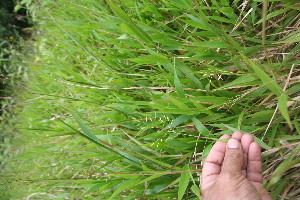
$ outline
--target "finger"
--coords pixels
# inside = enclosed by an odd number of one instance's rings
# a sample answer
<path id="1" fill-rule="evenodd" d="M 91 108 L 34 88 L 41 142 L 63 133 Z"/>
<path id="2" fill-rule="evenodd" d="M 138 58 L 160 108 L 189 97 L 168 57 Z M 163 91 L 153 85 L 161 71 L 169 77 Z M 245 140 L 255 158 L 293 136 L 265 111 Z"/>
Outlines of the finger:
<path id="1" fill-rule="evenodd" d="M 221 170 L 221 165 L 222 165 L 226 149 L 226 143 L 221 141 L 217 141 L 213 146 L 204 163 L 202 171 L 202 185 L 206 185 L 207 184 L 210 182 L 214 181 L 219 174 Z M 230 136 L 226 134 L 219 138 L 221 139 L 230 139 Z"/>
<path id="2" fill-rule="evenodd" d="M 242 165 L 243 167 L 243 153 L 240 141 L 236 139 L 232 138 L 228 141 L 228 143 L 227 144 L 225 156 L 222 168 L 222 173 L 228 173 L 232 174 L 241 173 Z"/>
<path id="3" fill-rule="evenodd" d="M 235 131 L 232 136 L 232 138 L 234 138 L 240 141 L 241 142 L 243 135 L 244 134 L 240 131 Z M 246 176 L 246 171 L 244 170 L 242 170 L 242 174 Z"/>
<path id="4" fill-rule="evenodd" d="M 250 144 L 254 141 L 253 136 L 250 134 L 244 134 L 242 137 L 241 141 L 243 152 L 243 164 L 242 171 L 243 175 L 247 176 L 246 175 L 246 172 L 248 160 L 248 156 L 249 148 Z"/>
<path id="5" fill-rule="evenodd" d="M 232 134 L 232 138 L 234 138 L 240 141 L 241 141 L 241 139 L 243 135 L 244 134 L 240 131 L 236 131 Z"/>
<path id="6" fill-rule="evenodd" d="M 224 157 L 226 149 L 226 143 L 221 141 L 217 141 L 213 146 L 208 155 L 204 163 L 203 169 L 202 172 L 202 176 L 208 176 L 212 174 L 216 174 L 220 173 L 220 168 L 223 162 Z M 221 136 L 220 139 L 230 139 L 230 136 L 226 134 L 226 135 Z"/>
<path id="7" fill-rule="evenodd" d="M 261 153 L 261 149 L 259 145 L 255 142 L 252 142 L 249 147 L 248 157 L 247 172 L 247 177 L 249 181 L 262 183 L 262 168 Z"/>

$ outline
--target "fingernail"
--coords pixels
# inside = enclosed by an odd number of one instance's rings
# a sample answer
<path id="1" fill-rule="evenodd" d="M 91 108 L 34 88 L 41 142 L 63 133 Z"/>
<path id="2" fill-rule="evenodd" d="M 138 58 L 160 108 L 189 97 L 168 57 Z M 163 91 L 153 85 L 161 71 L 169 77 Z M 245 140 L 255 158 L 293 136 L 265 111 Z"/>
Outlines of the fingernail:
<path id="1" fill-rule="evenodd" d="M 230 138 L 227 144 L 227 147 L 231 149 L 234 149 L 239 148 L 239 141 L 235 139 L 231 138 L 231 140 Z"/>

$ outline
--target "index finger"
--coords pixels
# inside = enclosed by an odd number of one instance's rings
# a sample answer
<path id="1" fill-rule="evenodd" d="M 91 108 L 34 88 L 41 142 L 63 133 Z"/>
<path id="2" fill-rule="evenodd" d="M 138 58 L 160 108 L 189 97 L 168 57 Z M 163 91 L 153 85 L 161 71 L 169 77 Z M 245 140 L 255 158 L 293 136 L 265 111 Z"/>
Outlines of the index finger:
<path id="1" fill-rule="evenodd" d="M 226 142 L 218 141 L 213 145 L 213 146 L 208 155 L 204 163 L 202 173 L 202 185 L 206 185 L 213 181 L 219 174 L 221 171 L 221 165 L 222 165 L 226 150 Z M 226 135 L 221 136 L 220 139 L 229 139 L 232 137 L 231 136 L 226 134 Z"/>

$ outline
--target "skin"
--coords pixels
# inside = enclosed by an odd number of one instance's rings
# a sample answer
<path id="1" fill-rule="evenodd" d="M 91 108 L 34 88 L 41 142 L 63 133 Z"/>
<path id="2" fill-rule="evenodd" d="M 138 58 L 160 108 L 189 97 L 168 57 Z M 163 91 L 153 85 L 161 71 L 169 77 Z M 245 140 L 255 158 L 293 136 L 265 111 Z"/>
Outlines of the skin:
<path id="1" fill-rule="evenodd" d="M 251 134 L 244 134 L 237 130 L 232 136 L 228 135 L 224 135 L 219 139 L 225 139 L 230 140 L 226 143 L 221 141 L 217 141 L 212 148 L 204 163 L 202 174 L 202 178 L 201 189 L 204 200 L 273 200 L 268 193 L 263 187 L 261 152 L 260 146 L 255 142 Z"/>

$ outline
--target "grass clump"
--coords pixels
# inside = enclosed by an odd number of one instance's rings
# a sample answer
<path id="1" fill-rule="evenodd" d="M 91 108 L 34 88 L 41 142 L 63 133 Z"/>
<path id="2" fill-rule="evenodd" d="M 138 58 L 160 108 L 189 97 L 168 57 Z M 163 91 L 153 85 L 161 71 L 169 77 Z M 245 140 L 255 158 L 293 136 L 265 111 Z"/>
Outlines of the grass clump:
<path id="1" fill-rule="evenodd" d="M 16 147 L 20 152 L 6 170 L 5 179 L 10 193 L 16 193 L 14 198 L 29 197 L 40 199 L 50 198 L 64 199 L 198 199 L 201 195 L 198 187 L 201 164 L 214 142 L 221 134 L 231 134 L 235 129 L 254 134 L 256 141 L 264 148 L 264 173 L 267 186 L 273 198 L 296 198 L 299 194 L 299 169 L 295 167 L 299 164 L 298 146 L 299 134 L 299 75 L 298 62 L 299 39 L 297 2 L 285 1 L 266 2 L 256 1 L 193 1 L 189 0 L 173 1 L 132 1 L 97 1 L 83 0 L 75 1 L 59 0 L 54 3 L 46 1 L 33 2 L 26 0 L 41 33 L 35 40 L 36 57 L 34 62 L 29 63 L 32 76 L 29 84 L 23 86 L 25 99 L 19 109 L 21 123 L 18 127 L 24 136 L 22 144 Z"/>

